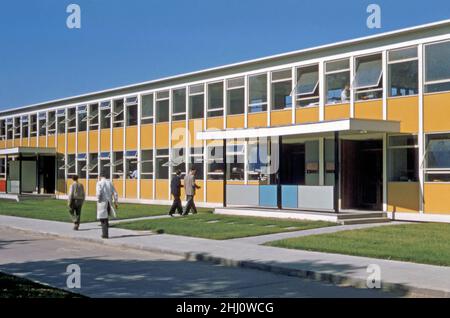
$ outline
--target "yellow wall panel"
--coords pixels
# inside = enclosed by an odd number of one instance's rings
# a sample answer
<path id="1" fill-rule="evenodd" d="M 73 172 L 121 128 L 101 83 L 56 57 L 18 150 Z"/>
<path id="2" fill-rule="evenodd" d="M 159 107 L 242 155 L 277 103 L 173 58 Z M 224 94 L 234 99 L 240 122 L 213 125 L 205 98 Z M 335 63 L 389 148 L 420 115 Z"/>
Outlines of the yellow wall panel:
<path id="1" fill-rule="evenodd" d="M 119 199 L 123 197 L 123 179 L 113 179 L 113 184 L 118 194 L 119 198 Z"/>
<path id="2" fill-rule="evenodd" d="M 207 202 L 214 203 L 223 203 L 223 181 L 207 181 Z"/>
<path id="3" fill-rule="evenodd" d="M 67 190 L 66 189 L 66 183 L 64 179 L 57 179 L 56 186 L 56 194 L 57 194 L 61 195 L 66 194 Z"/>
<path id="4" fill-rule="evenodd" d="M 157 149 L 164 149 L 169 148 L 169 124 L 167 123 L 157 123 L 155 129 L 156 133 L 155 140 L 155 145 Z"/>
<path id="5" fill-rule="evenodd" d="M 94 130 L 89 132 L 89 153 L 97 153 L 99 148 L 99 142 L 98 138 L 99 134 L 98 130 Z"/>
<path id="6" fill-rule="evenodd" d="M 383 102 L 379 100 L 378 100 L 373 101 L 357 102 L 355 104 L 355 118 L 364 119 L 369 119 L 382 120 L 383 118 Z"/>
<path id="7" fill-rule="evenodd" d="M 56 135 L 50 135 L 49 137 L 48 135 L 47 143 L 47 147 L 51 148 L 55 148 L 56 146 Z M 24 143 L 26 146 L 25 142 L 24 140 Z"/>
<path id="8" fill-rule="evenodd" d="M 78 153 L 87 153 L 87 132 L 79 132 L 78 135 L 77 145 L 78 149 Z"/>
<path id="9" fill-rule="evenodd" d="M 133 179 L 127 179 L 125 182 L 125 192 L 126 198 L 132 199 L 136 199 L 137 197 L 137 180 Z"/>
<path id="10" fill-rule="evenodd" d="M 204 121 L 201 119 L 197 119 L 195 120 L 190 120 L 189 123 L 190 146 L 193 147 L 200 147 L 203 145 L 203 141 L 199 140 L 197 140 L 196 135 L 197 131 L 198 132 L 204 131 L 203 130 Z"/>
<path id="11" fill-rule="evenodd" d="M 145 179 L 140 181 L 141 187 L 140 191 L 141 193 L 141 199 L 145 199 L 148 200 L 153 199 L 153 182 L 150 178 L 150 180 Z"/>
<path id="12" fill-rule="evenodd" d="M 32 147 L 37 147 L 37 137 L 30 137 L 29 146 Z"/>
<path id="13" fill-rule="evenodd" d="M 113 131 L 113 151 L 123 151 L 124 145 L 124 128 L 114 128 Z"/>
<path id="14" fill-rule="evenodd" d="M 67 140 L 67 152 L 72 154 L 75 153 L 76 153 L 76 134 L 74 133 L 68 133 Z"/>
<path id="15" fill-rule="evenodd" d="M 6 143 L 6 148 L 12 148 L 13 146 L 13 140 L 7 140 Z"/>
<path id="16" fill-rule="evenodd" d="M 401 132 L 410 133 L 418 133 L 419 120 L 418 111 L 419 107 L 418 104 L 419 101 L 417 95 L 412 97 L 408 97 L 394 98 L 388 99 L 387 106 L 387 120 L 400 121 Z"/>
<path id="17" fill-rule="evenodd" d="M 152 149 L 153 147 L 153 125 L 142 125 L 141 128 L 141 139 L 140 141 L 142 150 L 143 149 Z"/>
<path id="18" fill-rule="evenodd" d="M 178 121 L 173 123 L 171 129 L 172 129 L 171 138 L 171 146 L 174 148 L 185 148 L 187 135 L 186 137 L 186 125 L 185 121 Z"/>
<path id="19" fill-rule="evenodd" d="M 160 200 L 167 200 L 169 199 L 168 184 L 169 186 L 168 180 L 164 180 L 156 179 L 155 182 L 155 192 L 156 196 L 155 199 Z"/>
<path id="20" fill-rule="evenodd" d="M 126 130 L 126 138 L 125 149 L 128 150 L 137 150 L 137 142 L 138 130 L 137 126 L 132 126 L 134 127 L 127 127 Z"/>
<path id="21" fill-rule="evenodd" d="M 245 116 L 243 115 L 229 115 L 231 116 L 227 116 L 226 125 L 227 128 L 244 128 L 245 124 Z"/>
<path id="22" fill-rule="evenodd" d="M 248 114 L 248 127 L 251 128 L 263 127 L 267 127 L 267 113 L 265 112 L 261 112 L 263 113 L 252 114 Z"/>
<path id="23" fill-rule="evenodd" d="M 196 180 L 196 184 L 201 187 L 199 188 L 201 189 L 197 189 L 196 192 L 195 196 L 194 201 L 199 202 L 204 202 L 204 181 L 202 180 Z"/>
<path id="24" fill-rule="evenodd" d="M 269 126 L 286 126 L 292 124 L 292 111 L 290 110 L 283 110 L 281 111 L 272 111 L 271 114 L 271 125 Z"/>
<path id="25" fill-rule="evenodd" d="M 96 197 L 96 188 L 97 180 L 95 179 L 89 179 L 89 183 L 88 196 L 94 197 L 95 195 Z"/>
<path id="26" fill-rule="evenodd" d="M 430 214 L 450 214 L 450 195 L 449 197 L 450 189 L 450 184 L 446 183 L 425 183 L 424 188 L 424 212 Z"/>
<path id="27" fill-rule="evenodd" d="M 216 118 L 211 118 L 207 119 L 207 129 L 217 129 L 222 130 L 224 126 L 224 122 L 223 117 L 214 117 Z"/>
<path id="28" fill-rule="evenodd" d="M 110 150 L 110 140 L 111 134 L 110 129 L 102 129 L 100 132 L 100 148 L 101 152 L 109 152 Z"/>
<path id="29" fill-rule="evenodd" d="M 410 213 L 414 212 L 418 212 L 420 207 L 420 184 L 415 182 L 389 182 L 388 185 L 388 212 L 406 212 Z"/>
<path id="30" fill-rule="evenodd" d="M 337 105 L 329 105 L 325 106 L 325 121 L 331 121 L 350 118 L 350 104 L 339 104 Z"/>
<path id="31" fill-rule="evenodd" d="M 309 107 L 307 108 L 297 108 L 296 111 L 296 123 L 311 123 L 318 122 L 319 120 L 319 111 L 318 107 Z"/>
<path id="32" fill-rule="evenodd" d="M 0 140 L 0 148 L 6 148 L 6 141 L 4 140 Z"/>
<path id="33" fill-rule="evenodd" d="M 424 97 L 424 128 L 425 132 L 437 132 L 446 131 L 450 130 L 450 93 L 444 93 L 440 94 L 429 95 Z"/>
<path id="34" fill-rule="evenodd" d="M 44 136 L 40 136 L 39 138 L 38 136 L 39 147 L 46 147 L 46 137 Z M 14 141 L 17 142 L 17 140 Z"/>
<path id="35" fill-rule="evenodd" d="M 20 147 L 21 145 L 21 139 L 15 139 L 13 143 L 14 145 L 14 147 Z M 45 147 L 45 137 L 40 137 L 43 138 L 44 138 L 44 142 L 43 146 Z"/>
<path id="36" fill-rule="evenodd" d="M 57 137 L 57 152 L 60 153 L 65 153 L 65 135 L 61 134 L 60 133 Z"/>

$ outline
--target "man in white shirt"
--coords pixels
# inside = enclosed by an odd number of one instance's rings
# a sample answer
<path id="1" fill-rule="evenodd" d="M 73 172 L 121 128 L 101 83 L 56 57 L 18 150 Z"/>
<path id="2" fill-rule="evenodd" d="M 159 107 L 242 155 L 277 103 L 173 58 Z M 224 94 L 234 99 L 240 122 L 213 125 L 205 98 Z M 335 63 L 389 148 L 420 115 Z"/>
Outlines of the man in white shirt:
<path id="1" fill-rule="evenodd" d="M 96 187 L 97 207 L 97 219 L 100 220 L 102 228 L 102 238 L 106 240 L 109 236 L 108 230 L 109 228 L 109 223 L 108 221 L 110 216 L 116 217 L 116 211 L 114 210 L 118 208 L 118 194 L 112 182 L 105 178 L 105 173 L 100 173 L 100 179 L 97 183 Z"/>
<path id="2" fill-rule="evenodd" d="M 341 102 L 346 103 L 344 102 L 348 102 L 350 99 L 350 86 L 348 85 L 347 84 L 343 90 L 342 89 L 341 96 Z"/>

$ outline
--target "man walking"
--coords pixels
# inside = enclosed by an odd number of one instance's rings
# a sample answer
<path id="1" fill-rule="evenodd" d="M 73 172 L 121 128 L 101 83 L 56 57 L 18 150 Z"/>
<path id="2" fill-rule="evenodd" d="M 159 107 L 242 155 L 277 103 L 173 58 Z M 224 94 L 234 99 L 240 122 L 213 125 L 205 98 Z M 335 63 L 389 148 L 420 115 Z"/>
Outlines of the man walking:
<path id="1" fill-rule="evenodd" d="M 171 181 L 171 193 L 173 197 L 173 203 L 169 212 L 169 215 L 172 217 L 176 210 L 181 216 L 183 213 L 182 204 L 180 199 L 181 193 L 181 187 L 183 187 L 181 184 L 181 171 L 177 170 Z"/>
<path id="2" fill-rule="evenodd" d="M 83 185 L 78 182 L 79 177 L 75 174 L 72 178 L 73 182 L 70 187 L 68 197 L 68 203 L 69 211 L 72 217 L 74 224 L 74 230 L 76 231 L 79 229 L 81 214 L 82 207 L 84 203 L 85 199 L 85 193 Z"/>
<path id="3" fill-rule="evenodd" d="M 185 211 L 182 215 L 188 215 L 192 207 L 193 213 L 194 214 L 198 213 L 197 212 L 197 211 L 194 200 L 196 189 L 200 189 L 200 188 L 195 182 L 195 178 L 196 170 L 195 168 L 191 168 L 190 172 L 185 176 L 184 181 L 184 185 L 186 194 L 187 202 Z"/>
<path id="4" fill-rule="evenodd" d="M 113 184 L 110 180 L 105 178 L 105 173 L 100 173 L 100 179 L 97 183 L 96 187 L 97 207 L 97 219 L 100 220 L 102 228 L 102 238 L 106 240 L 109 236 L 109 220 L 108 222 L 110 216 L 116 217 L 116 213 L 115 211 L 118 207 L 118 194 Z"/>

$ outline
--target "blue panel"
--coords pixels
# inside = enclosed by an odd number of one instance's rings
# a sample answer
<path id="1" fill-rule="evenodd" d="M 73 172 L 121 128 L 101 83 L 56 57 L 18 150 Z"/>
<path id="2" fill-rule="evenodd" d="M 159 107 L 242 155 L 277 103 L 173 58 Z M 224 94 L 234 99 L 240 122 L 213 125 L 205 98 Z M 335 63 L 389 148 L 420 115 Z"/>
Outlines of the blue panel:
<path id="1" fill-rule="evenodd" d="M 275 185 L 267 185 L 263 186 L 259 186 L 259 205 L 263 207 L 277 207 L 277 186 Z"/>
<path id="2" fill-rule="evenodd" d="M 298 187 L 296 186 L 282 186 L 282 207 L 285 208 L 298 208 Z"/>

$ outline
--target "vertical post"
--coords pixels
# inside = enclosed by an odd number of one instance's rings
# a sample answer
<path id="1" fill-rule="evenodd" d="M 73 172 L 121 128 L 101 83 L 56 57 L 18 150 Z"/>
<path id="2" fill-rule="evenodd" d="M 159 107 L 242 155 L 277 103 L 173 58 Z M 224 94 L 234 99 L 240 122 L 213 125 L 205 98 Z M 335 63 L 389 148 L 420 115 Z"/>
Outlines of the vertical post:
<path id="1" fill-rule="evenodd" d="M 36 163 L 36 169 L 37 185 L 37 194 L 40 194 L 40 157 L 38 153 Z"/>
<path id="2" fill-rule="evenodd" d="M 7 154 L 5 160 L 6 160 L 5 165 L 6 181 L 5 194 L 9 193 L 8 192 L 8 184 L 9 176 L 8 161 L 9 157 Z"/>
<path id="3" fill-rule="evenodd" d="M 278 162 L 278 167 L 276 175 L 277 185 L 277 206 L 280 211 L 282 208 L 282 193 L 281 176 L 280 172 L 281 166 L 280 168 L 281 162 L 281 157 L 280 159 L 281 154 L 282 144 L 282 136 L 279 136 L 278 139 L 278 150 L 279 152 L 278 157 L 279 155 Z"/>
<path id="4" fill-rule="evenodd" d="M 337 130 L 334 134 L 334 166 L 335 172 L 334 177 L 334 207 L 335 213 L 339 213 L 339 204 L 340 184 L 339 182 L 340 178 L 339 176 L 340 172 L 340 162 L 339 158 L 340 154 L 339 141 L 339 133 Z"/>
<path id="5" fill-rule="evenodd" d="M 223 206 L 226 207 L 227 205 L 226 189 L 227 173 L 227 159 L 226 152 L 227 154 L 226 147 L 226 139 L 223 139 L 223 180 Z"/>
<path id="6" fill-rule="evenodd" d="M 23 194 L 22 193 L 22 157 L 20 153 L 18 157 L 19 163 L 19 195 Z"/>

